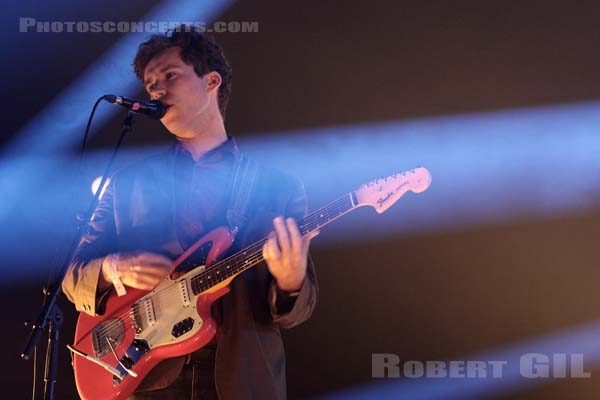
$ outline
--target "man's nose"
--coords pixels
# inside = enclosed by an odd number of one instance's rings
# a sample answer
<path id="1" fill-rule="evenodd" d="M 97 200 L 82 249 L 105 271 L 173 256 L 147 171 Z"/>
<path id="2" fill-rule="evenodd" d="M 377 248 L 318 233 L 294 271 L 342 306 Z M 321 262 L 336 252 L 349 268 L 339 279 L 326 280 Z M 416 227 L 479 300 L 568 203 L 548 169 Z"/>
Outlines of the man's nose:
<path id="1" fill-rule="evenodd" d="M 158 100 L 166 94 L 166 90 L 163 86 L 156 84 L 150 87 L 150 96 L 152 100 Z"/>

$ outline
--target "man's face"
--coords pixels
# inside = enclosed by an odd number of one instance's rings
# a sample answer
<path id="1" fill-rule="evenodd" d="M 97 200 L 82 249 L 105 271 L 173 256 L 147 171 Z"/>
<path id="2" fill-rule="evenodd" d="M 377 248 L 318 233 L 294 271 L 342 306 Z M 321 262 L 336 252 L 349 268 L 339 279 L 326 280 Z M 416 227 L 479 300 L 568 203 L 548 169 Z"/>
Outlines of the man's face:
<path id="1" fill-rule="evenodd" d="M 151 98 L 163 102 L 167 108 L 166 112 L 161 121 L 170 132 L 181 138 L 192 138 L 209 116 L 211 105 L 215 100 L 218 86 L 215 88 L 213 83 L 209 83 L 212 72 L 200 78 L 195 72 L 193 66 L 187 64 L 182 61 L 179 47 L 172 47 L 165 50 L 150 60 L 144 71 L 144 85 Z"/>

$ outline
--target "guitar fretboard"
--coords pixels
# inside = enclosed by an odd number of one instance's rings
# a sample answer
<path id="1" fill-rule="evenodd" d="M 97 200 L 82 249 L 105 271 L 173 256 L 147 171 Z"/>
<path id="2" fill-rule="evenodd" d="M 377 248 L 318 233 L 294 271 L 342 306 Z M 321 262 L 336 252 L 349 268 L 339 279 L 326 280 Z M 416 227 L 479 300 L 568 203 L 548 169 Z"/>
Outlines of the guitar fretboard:
<path id="1" fill-rule="evenodd" d="M 263 238 L 255 243 L 217 263 L 191 279 L 191 284 L 194 296 L 207 290 L 229 278 L 242 272 L 256 265 L 264 260 L 262 256 L 262 249 L 268 238 Z M 301 235 L 304 235 L 320 228 L 334 221 L 340 217 L 356 208 L 358 202 L 354 191 L 345 195 L 323 207 L 311 213 L 297 222 Z"/>

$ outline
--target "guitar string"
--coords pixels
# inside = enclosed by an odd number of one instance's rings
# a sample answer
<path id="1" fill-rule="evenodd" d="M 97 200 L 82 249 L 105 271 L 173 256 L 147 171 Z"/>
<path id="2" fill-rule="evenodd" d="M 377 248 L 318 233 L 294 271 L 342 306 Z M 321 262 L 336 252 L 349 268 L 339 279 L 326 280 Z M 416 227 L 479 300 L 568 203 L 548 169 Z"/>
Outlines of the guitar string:
<path id="1" fill-rule="evenodd" d="M 225 271 L 223 281 L 262 261 L 262 245 L 266 242 L 266 238 L 254 245 L 249 247 L 242 254 L 244 259 L 251 261 L 247 263 L 242 263 L 237 260 L 241 257 L 235 257 L 224 264 L 235 264 L 233 271 Z M 223 269 L 223 265 L 219 263 L 206 270 L 204 274 L 199 274 L 189 279 L 192 286 L 192 290 L 201 293 L 209 289 L 220 282 L 214 284 L 210 274 Z M 157 293 L 152 296 L 152 300 L 159 302 L 165 296 L 170 296 L 174 290 L 178 290 L 177 285 L 172 285 Z M 108 332 L 114 332 L 113 328 L 120 326 L 120 320 L 113 320 L 114 324 L 109 323 L 104 325 L 104 329 L 97 331 L 97 334 L 102 335 Z M 143 302 L 138 302 L 139 305 L 131 308 L 134 312 L 145 306 Z M 129 313 L 128 317 L 132 317 L 130 312 L 125 312 L 124 315 Z M 202 282 L 206 279 L 206 283 Z"/>
<path id="2" fill-rule="evenodd" d="M 222 280 L 238 274 L 262 261 L 262 247 L 268 238 L 264 239 L 246 248 L 244 252 L 239 252 L 210 267 L 201 273 L 189 279 L 197 282 L 200 277 L 206 275 L 207 284 L 200 286 L 201 290 L 199 294 L 213 287 L 220 282 L 214 284 L 210 282 L 209 274 L 222 267 L 222 264 L 240 264 L 234 270 L 233 274 L 227 271 L 224 275 L 231 274 Z M 305 220 L 316 219 L 316 225 L 318 226 L 324 218 L 316 215 L 325 211 L 328 214 L 326 224 L 332 221 L 347 212 L 352 211 L 352 203 L 348 204 L 341 204 L 351 199 L 348 194 L 341 198 L 314 212 L 299 222 L 304 227 L 315 224 L 315 222 L 306 223 Z M 131 308 L 127 311 L 118 316 L 112 318 L 117 318 L 103 326 L 103 329 L 97 331 L 97 334 L 103 335 L 110 331 L 112 332 L 114 327 L 119 327 L 121 320 L 131 316 L 131 311 L 136 312 L 145 305 L 138 300 L 138 305 Z M 177 285 L 172 285 L 152 295 L 153 300 L 159 301 L 166 296 L 171 296 L 173 290 L 178 289 Z M 257 258 L 251 262 L 243 264 L 239 262 L 239 259 L 251 260 Z M 245 255 L 250 252 L 250 256 Z"/>
<path id="3" fill-rule="evenodd" d="M 205 275 L 208 282 L 200 287 L 202 289 L 199 293 L 206 291 L 232 276 L 234 276 L 255 265 L 262 261 L 262 247 L 268 238 L 264 239 L 250 246 L 243 252 L 239 252 L 214 265 L 197 275 L 189 279 L 193 285 L 193 281 L 197 281 L 201 276 Z M 349 193 L 341 198 L 314 212 L 300 221 L 302 226 L 312 225 L 309 223 L 303 223 L 307 220 L 316 218 L 316 222 L 317 228 L 323 217 L 316 215 L 320 212 L 327 211 L 328 217 L 323 226 L 327 224 L 353 209 L 352 203 L 345 205 L 340 203 L 350 200 Z M 104 325 L 103 328 L 96 332 L 97 335 L 104 335 L 108 332 L 113 332 L 115 327 L 119 328 L 123 319 L 127 317 L 131 318 L 131 312 L 136 312 L 145 305 L 137 300 L 138 305 L 132 307 L 127 311 L 118 316 L 113 317 L 112 321 Z M 209 274 L 220 268 L 228 261 L 234 261 L 239 264 L 232 274 L 227 272 L 223 275 L 231 274 L 215 284 L 210 282 Z M 153 300 L 158 302 L 166 296 L 171 296 L 173 290 L 178 289 L 177 285 L 172 285 L 152 295 Z M 236 258 L 250 260 L 257 259 L 245 264 L 237 262 Z M 250 256 L 245 255 L 250 251 Z M 336 214 L 331 214 L 333 210 Z M 258 250 L 252 251 L 253 248 Z M 194 285 L 191 289 L 195 289 Z M 329 208 L 329 210 L 324 209 Z"/>
<path id="4" fill-rule="evenodd" d="M 192 285 L 194 280 L 198 281 L 202 275 L 211 276 L 207 274 L 214 272 L 225 264 L 241 264 L 233 269 L 234 273 L 218 282 L 210 285 L 199 293 L 206 291 L 232 276 L 234 276 L 255 265 L 262 261 L 262 247 L 269 237 L 266 237 L 245 249 L 234 254 L 215 264 L 199 274 L 193 277 L 189 278 Z M 326 225 L 354 208 L 351 199 L 351 192 L 324 206 L 318 209 L 299 221 L 299 229 L 301 226 L 308 228 L 307 232 L 318 228 L 321 221 L 327 217 L 326 221 L 322 226 Z M 99 330 L 94 333 L 102 336 L 114 331 L 114 328 L 120 328 L 121 323 L 127 317 L 131 318 L 131 312 L 138 312 L 141 308 L 145 307 L 144 302 L 139 299 L 135 305 L 119 315 L 111 317 L 111 322 L 106 324 Z M 180 291 L 178 285 L 174 284 L 153 294 L 152 299 L 157 301 L 164 300 L 164 298 L 172 296 L 174 290 Z M 248 260 L 257 258 L 259 259 L 249 263 L 240 263 L 241 258 Z M 250 256 L 245 255 L 250 252 Z M 314 228 L 310 227 L 314 224 Z"/>
<path id="5" fill-rule="evenodd" d="M 246 258 L 252 262 L 238 265 L 238 267 L 233 269 L 236 272 L 225 272 L 226 278 L 223 278 L 223 281 L 230 277 L 234 276 L 240 273 L 254 265 L 255 265 L 262 261 L 261 251 L 247 251 L 251 254 Z M 197 284 L 203 280 L 198 281 L 194 278 L 199 278 L 200 274 L 189 279 L 192 286 L 192 291 L 196 291 L 198 288 L 198 293 L 201 293 L 209 289 L 217 284 L 212 282 L 211 278 L 206 277 L 206 284 Z M 103 335 L 109 332 L 114 332 L 113 328 L 118 327 L 120 328 L 120 321 L 125 320 L 125 318 L 118 320 L 114 320 L 107 324 L 101 329 L 96 334 Z M 164 295 L 170 296 L 173 290 L 178 289 L 175 284 L 164 289 L 161 294 L 156 294 L 151 298 L 155 302 L 159 302 L 166 296 Z M 142 301 L 137 307 L 133 307 L 133 311 L 136 311 L 145 306 Z M 125 312 L 124 314 L 129 314 L 128 317 L 131 318 L 131 312 Z M 216 268 L 211 268 L 210 271 L 215 271 L 218 267 Z M 133 321 L 126 321 L 127 325 Z"/>
<path id="6" fill-rule="evenodd" d="M 213 284 L 209 274 L 221 268 L 223 264 L 237 264 L 237 268 L 233 267 L 233 273 L 227 272 L 223 275 L 230 275 L 222 280 L 238 274 L 262 261 L 262 247 L 268 238 L 266 238 L 246 248 L 245 251 L 236 253 L 223 261 L 212 266 L 205 271 L 191 278 L 192 289 L 196 289 L 200 285 L 200 293 L 209 289 L 220 282 Z M 318 226 L 324 218 L 319 215 L 327 215 L 327 219 L 326 224 L 341 216 L 345 212 L 349 212 L 352 208 L 352 201 L 348 204 L 343 204 L 351 199 L 348 194 L 331 203 L 327 206 L 321 208 L 300 221 L 300 225 L 306 227 L 315 224 Z M 146 305 L 142 302 L 138 301 L 138 305 L 130 308 L 130 309 L 103 326 L 104 327 L 96 332 L 97 335 L 104 335 L 108 332 L 113 332 L 115 327 L 120 328 L 121 322 L 126 316 L 131 318 L 131 312 L 137 312 Z M 153 300 L 158 301 L 172 295 L 172 291 L 178 289 L 177 285 L 172 285 L 152 295 Z M 201 285 L 195 284 L 203 275 L 207 281 L 207 284 Z M 250 262 L 241 264 L 240 259 L 253 260 Z M 315 221 L 306 223 L 307 220 L 317 220 Z M 250 252 L 250 256 L 246 255 Z"/>

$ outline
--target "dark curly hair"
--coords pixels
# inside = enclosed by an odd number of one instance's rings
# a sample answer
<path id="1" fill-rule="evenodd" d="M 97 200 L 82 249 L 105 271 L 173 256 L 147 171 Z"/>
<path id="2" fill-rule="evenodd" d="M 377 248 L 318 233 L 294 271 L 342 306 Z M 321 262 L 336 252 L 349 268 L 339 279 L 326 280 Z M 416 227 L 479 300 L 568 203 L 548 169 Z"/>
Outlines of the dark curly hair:
<path id="1" fill-rule="evenodd" d="M 166 49 L 173 47 L 180 47 L 180 58 L 188 65 L 192 65 L 199 78 L 212 71 L 217 71 L 221 76 L 222 82 L 218 92 L 218 107 L 224 120 L 231 89 L 232 70 L 222 50 L 213 39 L 202 32 L 194 26 L 181 25 L 163 34 L 155 34 L 148 40 L 140 44 L 133 63 L 135 73 L 139 79 L 143 81 L 144 71 L 150 60 Z"/>

